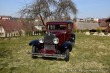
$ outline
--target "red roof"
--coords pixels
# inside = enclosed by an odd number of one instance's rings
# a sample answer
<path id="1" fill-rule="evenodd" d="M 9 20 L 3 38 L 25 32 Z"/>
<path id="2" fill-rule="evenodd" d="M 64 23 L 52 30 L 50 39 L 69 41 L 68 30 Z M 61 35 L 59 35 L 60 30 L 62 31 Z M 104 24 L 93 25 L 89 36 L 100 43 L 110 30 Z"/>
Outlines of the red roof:
<path id="1" fill-rule="evenodd" d="M 106 18 L 106 22 L 110 22 L 110 18 L 108 18 L 107 20 Z"/>
<path id="2" fill-rule="evenodd" d="M 4 27 L 2 28 L 4 28 L 6 32 L 16 31 L 20 31 L 23 27 L 23 25 L 21 21 L 13 20 L 0 20 L 0 25 Z"/>

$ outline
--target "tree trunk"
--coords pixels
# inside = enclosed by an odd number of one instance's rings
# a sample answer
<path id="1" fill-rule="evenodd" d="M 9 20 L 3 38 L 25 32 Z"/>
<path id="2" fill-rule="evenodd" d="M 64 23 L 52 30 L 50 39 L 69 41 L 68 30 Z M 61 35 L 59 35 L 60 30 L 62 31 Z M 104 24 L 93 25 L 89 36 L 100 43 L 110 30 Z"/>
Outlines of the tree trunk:
<path id="1" fill-rule="evenodd" d="M 43 19 L 40 13 L 39 15 L 44 26 L 45 26 L 44 20 Z"/>

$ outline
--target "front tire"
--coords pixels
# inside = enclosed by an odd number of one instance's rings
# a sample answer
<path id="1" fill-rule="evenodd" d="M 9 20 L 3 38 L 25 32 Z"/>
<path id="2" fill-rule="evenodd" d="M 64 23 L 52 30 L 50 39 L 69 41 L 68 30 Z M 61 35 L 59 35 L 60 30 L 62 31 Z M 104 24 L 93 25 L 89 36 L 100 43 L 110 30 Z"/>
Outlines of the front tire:
<path id="1" fill-rule="evenodd" d="M 38 57 L 34 55 L 33 56 L 34 53 L 38 53 L 38 50 L 36 46 L 32 46 L 32 59 L 33 57 L 34 59 Z"/>
<path id="2" fill-rule="evenodd" d="M 69 61 L 69 50 L 68 48 L 65 52 L 65 60 L 66 62 Z"/>

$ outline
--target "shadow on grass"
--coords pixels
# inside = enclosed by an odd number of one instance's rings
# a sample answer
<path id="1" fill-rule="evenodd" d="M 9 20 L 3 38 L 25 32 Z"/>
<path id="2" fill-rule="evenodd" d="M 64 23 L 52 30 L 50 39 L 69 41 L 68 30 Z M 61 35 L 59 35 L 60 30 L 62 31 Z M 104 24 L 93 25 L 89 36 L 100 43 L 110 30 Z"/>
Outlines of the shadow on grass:
<path id="1" fill-rule="evenodd" d="M 0 58 L 4 58 L 10 56 L 11 54 L 11 50 L 5 49 L 6 48 L 1 48 L 0 51 Z"/>

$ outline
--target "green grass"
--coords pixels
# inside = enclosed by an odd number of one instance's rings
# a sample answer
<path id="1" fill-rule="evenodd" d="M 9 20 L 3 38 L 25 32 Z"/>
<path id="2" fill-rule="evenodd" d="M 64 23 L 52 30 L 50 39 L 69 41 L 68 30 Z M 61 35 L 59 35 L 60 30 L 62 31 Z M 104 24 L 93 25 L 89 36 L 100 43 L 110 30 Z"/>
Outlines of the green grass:
<path id="1" fill-rule="evenodd" d="M 79 33 L 81 34 L 76 34 L 76 41 L 75 46 L 70 54 L 70 61 L 68 62 L 66 62 L 62 59 L 46 59 L 42 58 L 34 59 L 31 58 L 31 54 L 28 53 L 31 52 L 31 46 L 28 45 L 29 42 L 34 39 L 37 39 L 42 36 L 21 37 L 8 39 L 4 39 L 0 38 L 0 73 L 74 73 L 72 72 L 77 73 L 109 73 L 110 71 L 110 37 L 92 36 L 87 36 L 83 34 Z"/>

